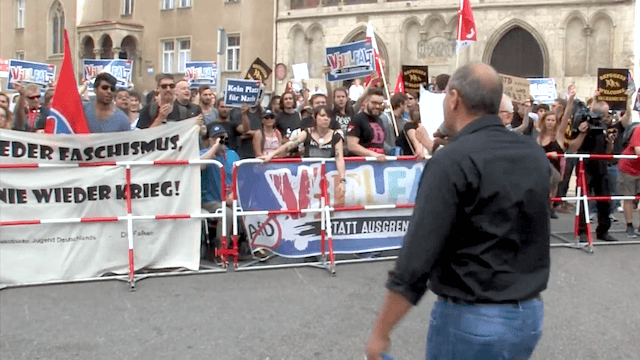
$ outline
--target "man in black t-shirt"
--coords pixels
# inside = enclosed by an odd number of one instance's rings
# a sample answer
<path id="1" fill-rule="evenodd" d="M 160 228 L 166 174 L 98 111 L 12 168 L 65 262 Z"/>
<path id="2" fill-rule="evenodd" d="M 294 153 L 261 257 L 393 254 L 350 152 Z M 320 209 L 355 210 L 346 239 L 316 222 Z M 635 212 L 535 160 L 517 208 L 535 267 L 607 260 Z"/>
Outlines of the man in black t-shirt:
<path id="1" fill-rule="evenodd" d="M 291 92 L 285 92 L 281 98 L 281 105 L 282 111 L 276 115 L 276 127 L 281 133 L 285 137 L 289 139 L 293 130 L 299 129 L 301 125 L 301 117 L 299 113 L 295 110 L 295 105 L 294 94 Z"/>
<path id="2" fill-rule="evenodd" d="M 254 158 L 255 154 L 253 148 L 252 141 L 254 133 L 262 128 L 262 109 L 259 105 L 252 107 L 244 104 L 239 108 L 232 109 L 230 116 L 231 122 L 235 125 L 242 124 L 246 124 L 247 130 L 243 132 L 237 132 L 237 146 L 236 151 L 241 159 Z"/>
<path id="3" fill-rule="evenodd" d="M 381 113 L 384 99 L 382 90 L 378 89 L 371 89 L 367 92 L 368 98 L 364 111 L 352 118 L 347 130 L 347 139 L 348 149 L 351 155 L 356 156 L 371 156 L 375 157 L 380 161 L 385 161 L 384 148 L 384 143 L 386 136 L 384 128 L 379 116 Z"/>
<path id="4" fill-rule="evenodd" d="M 216 100 L 216 107 L 218 111 L 218 119 L 215 121 L 207 125 L 207 129 L 209 129 L 216 125 L 219 125 L 223 127 L 227 133 L 229 138 L 229 142 L 228 147 L 236 152 L 240 155 L 238 150 L 240 137 L 249 131 L 250 127 L 249 118 L 248 116 L 242 116 L 236 121 L 232 120 L 231 113 L 232 109 L 226 106 L 223 98 Z M 241 114 L 244 107 L 246 113 L 249 109 L 245 104 L 240 110 Z"/>
<path id="5" fill-rule="evenodd" d="M 335 126 L 331 128 L 333 128 L 342 130 L 345 135 L 347 132 L 348 126 L 352 119 L 355 115 L 353 108 L 349 103 L 348 92 L 346 88 L 339 88 L 334 90 L 334 107 L 332 115 L 332 120 L 331 124 Z"/>

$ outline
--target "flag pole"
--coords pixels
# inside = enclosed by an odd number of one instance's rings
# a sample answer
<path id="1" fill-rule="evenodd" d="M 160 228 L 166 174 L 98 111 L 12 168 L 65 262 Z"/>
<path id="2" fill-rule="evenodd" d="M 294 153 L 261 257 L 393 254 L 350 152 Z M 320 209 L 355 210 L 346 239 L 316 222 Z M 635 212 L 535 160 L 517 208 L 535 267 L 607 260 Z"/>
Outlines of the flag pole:
<path id="1" fill-rule="evenodd" d="M 459 59 L 460 43 L 461 39 L 462 19 L 462 15 L 464 7 L 464 1 L 460 0 L 459 0 L 460 2 L 458 17 L 457 37 L 456 38 L 456 60 L 455 69 L 458 69 L 459 65 Z"/>
<path id="2" fill-rule="evenodd" d="M 380 66 L 382 79 L 385 91 L 391 110 L 392 123 L 393 125 L 396 137 L 399 136 L 399 133 L 396 121 L 394 110 L 391 104 L 391 99 L 386 80 L 384 68 L 383 68 L 380 57 L 378 57 L 378 65 Z"/>

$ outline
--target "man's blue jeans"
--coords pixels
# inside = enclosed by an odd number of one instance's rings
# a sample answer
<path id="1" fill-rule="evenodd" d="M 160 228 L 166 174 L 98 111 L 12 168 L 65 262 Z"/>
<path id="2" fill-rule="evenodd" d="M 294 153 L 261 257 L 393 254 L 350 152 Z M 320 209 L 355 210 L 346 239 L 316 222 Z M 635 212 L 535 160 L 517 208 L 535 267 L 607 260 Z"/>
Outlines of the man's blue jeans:
<path id="1" fill-rule="evenodd" d="M 543 316 L 543 301 L 539 298 L 515 304 L 461 304 L 439 299 L 435 304 L 431 314 L 427 339 L 426 360 L 496 360 L 529 359 L 542 334 Z"/>

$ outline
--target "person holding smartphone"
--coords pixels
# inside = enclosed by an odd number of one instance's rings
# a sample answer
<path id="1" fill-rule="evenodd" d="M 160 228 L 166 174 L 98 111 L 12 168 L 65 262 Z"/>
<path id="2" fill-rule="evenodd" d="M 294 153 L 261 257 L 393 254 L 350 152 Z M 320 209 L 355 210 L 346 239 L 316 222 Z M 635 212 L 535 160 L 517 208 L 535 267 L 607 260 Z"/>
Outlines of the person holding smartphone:
<path id="1" fill-rule="evenodd" d="M 229 138 L 227 132 L 224 127 L 216 123 L 212 123 L 207 126 L 206 141 L 205 148 L 201 151 L 200 160 L 206 160 L 215 159 L 223 165 L 225 173 L 225 184 L 231 187 L 233 164 L 240 159 L 236 152 L 228 148 Z M 210 213 L 214 213 L 221 208 L 223 203 L 227 206 L 227 214 L 230 215 L 233 200 L 231 191 L 228 191 L 225 199 L 221 199 L 221 177 L 220 168 L 213 164 L 201 164 L 201 173 L 202 209 Z M 221 238 L 222 232 L 221 219 L 215 219 L 218 223 L 216 228 L 217 232 L 216 236 L 219 242 Z M 226 216 L 228 230 L 232 229 L 233 216 Z M 219 247 L 220 244 L 215 244 Z"/>

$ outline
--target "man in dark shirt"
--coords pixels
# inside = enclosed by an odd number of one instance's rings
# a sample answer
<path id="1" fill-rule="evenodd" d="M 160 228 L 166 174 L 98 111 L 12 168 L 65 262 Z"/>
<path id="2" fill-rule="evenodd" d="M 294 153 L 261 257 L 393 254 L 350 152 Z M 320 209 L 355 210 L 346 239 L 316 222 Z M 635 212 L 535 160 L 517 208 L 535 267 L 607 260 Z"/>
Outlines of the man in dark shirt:
<path id="1" fill-rule="evenodd" d="M 347 138 L 347 144 L 350 155 L 355 156 L 364 156 L 375 157 L 380 161 L 385 161 L 384 148 L 384 142 L 386 138 L 384 127 L 379 117 L 381 113 L 384 99 L 382 90 L 378 89 L 369 89 L 366 95 L 368 98 L 364 111 L 359 113 L 353 117 L 348 127 Z"/>
<path id="2" fill-rule="evenodd" d="M 386 298 L 366 347 L 368 360 L 377 360 L 390 344 L 389 336 L 393 327 L 423 296 L 429 287 L 438 297 L 432 312 L 427 341 L 427 359 L 525 359 L 530 356 L 541 335 L 543 306 L 539 294 L 547 287 L 550 266 L 549 191 L 549 165 L 544 152 L 532 139 L 511 132 L 502 126 L 498 114 L 502 91 L 501 79 L 492 67 L 482 64 L 471 64 L 458 69 L 447 86 L 443 105 L 445 126 L 455 139 L 426 163 L 417 197 L 415 209 L 395 269 L 389 273 Z"/>
<path id="3" fill-rule="evenodd" d="M 285 137 L 289 139 L 293 130 L 299 129 L 301 124 L 301 118 L 300 114 L 296 111 L 295 107 L 296 103 L 295 104 L 294 94 L 291 92 L 285 92 L 281 98 L 281 107 L 282 111 L 276 115 L 276 127 L 281 133 Z"/>
<path id="4" fill-rule="evenodd" d="M 153 102 L 144 107 L 141 111 L 137 127 L 143 129 L 158 126 L 168 121 L 179 121 L 198 116 L 203 114 L 199 106 L 189 101 L 191 95 L 187 80 L 181 80 L 177 83 L 174 83 L 173 76 L 169 74 L 162 74 L 159 79 L 157 91 L 159 91 L 160 97 L 160 104 Z M 200 123 L 204 125 L 204 117 L 201 116 Z M 202 130 L 206 131 L 206 127 Z"/>
<path id="5" fill-rule="evenodd" d="M 246 104 L 244 104 L 239 108 L 233 109 L 230 115 L 231 121 L 236 128 L 236 134 L 238 141 L 236 150 L 241 159 L 254 158 L 255 156 L 252 142 L 254 133 L 262 128 L 262 109 L 260 105 L 250 107 Z M 240 125 L 245 123 L 246 131 L 237 130 Z"/>

